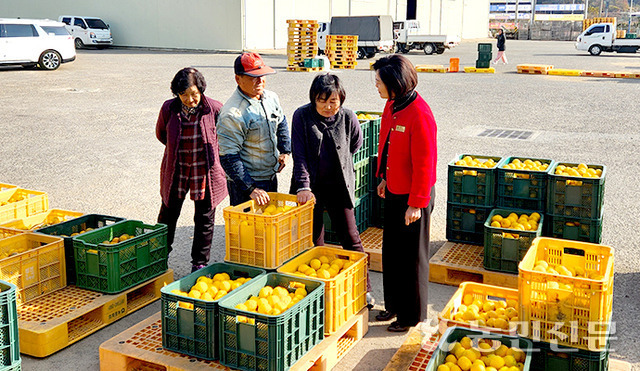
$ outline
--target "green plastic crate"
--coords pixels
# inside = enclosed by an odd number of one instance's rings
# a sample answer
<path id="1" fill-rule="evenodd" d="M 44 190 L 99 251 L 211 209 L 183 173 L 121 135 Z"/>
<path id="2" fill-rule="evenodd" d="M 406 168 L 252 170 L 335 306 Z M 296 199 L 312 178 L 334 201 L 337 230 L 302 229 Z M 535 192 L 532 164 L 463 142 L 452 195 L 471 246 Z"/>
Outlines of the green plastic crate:
<path id="1" fill-rule="evenodd" d="M 578 241 L 596 243 L 601 243 L 602 235 L 602 222 L 603 218 L 595 219 L 569 217 L 550 214 L 545 214 L 545 236 Z"/>
<path id="2" fill-rule="evenodd" d="M 77 236 L 73 238 L 77 280 L 76 285 L 78 287 L 110 294 L 118 293 L 163 273 L 168 269 L 167 260 L 167 226 L 163 224 L 149 225 L 133 220 L 127 220 Z M 111 245 L 102 243 L 108 241 L 125 233 L 135 237 L 120 243 Z"/>
<path id="3" fill-rule="evenodd" d="M 371 155 L 375 155 L 378 151 L 378 147 L 379 135 L 381 124 L 382 112 L 370 111 L 356 111 L 355 113 L 356 115 L 363 114 L 369 114 L 376 117 L 369 120 L 370 124 L 370 132 L 369 141 L 368 145 L 369 145 L 371 151 Z"/>
<path id="4" fill-rule="evenodd" d="M 541 213 L 537 229 L 534 231 L 523 231 L 499 227 L 491 227 L 491 219 L 496 215 L 500 215 L 505 218 L 511 213 L 530 215 L 534 211 L 511 209 L 494 209 L 489 215 L 484 225 L 484 268 L 488 270 L 518 274 L 518 265 L 530 247 L 533 240 L 542 235 L 544 217 Z M 505 238 L 503 237 L 503 233 L 518 234 L 519 239 Z"/>
<path id="5" fill-rule="evenodd" d="M 553 160 L 547 159 L 528 158 L 520 157 L 509 157 L 504 159 L 496 170 L 497 188 L 496 205 L 501 208 L 529 210 L 541 213 L 545 212 L 547 192 L 547 184 L 549 173 L 553 167 Z M 516 159 L 518 159 L 523 162 L 528 159 L 535 161 L 539 161 L 543 164 L 549 164 L 547 170 L 541 171 L 507 169 L 503 167 Z"/>
<path id="6" fill-rule="evenodd" d="M 480 69 L 488 68 L 490 67 L 491 61 L 489 60 L 485 61 L 481 60 L 476 60 L 475 68 Z"/>
<path id="7" fill-rule="evenodd" d="M 370 158 L 368 157 L 361 161 L 354 164 L 355 176 L 355 197 L 358 198 L 362 197 L 368 194 L 371 190 L 371 173 L 372 171 Z"/>
<path id="8" fill-rule="evenodd" d="M 532 368 L 531 364 L 532 360 L 532 350 L 533 346 L 531 341 L 527 339 L 500 334 L 487 332 L 460 327 L 450 327 L 445 332 L 440 339 L 436 348 L 431 357 L 431 358 L 424 371 L 437 371 L 438 366 L 445 363 L 445 359 L 449 352 L 450 345 L 461 340 L 465 336 L 471 338 L 475 345 L 477 339 L 487 339 L 496 340 L 501 342 L 508 347 L 515 347 L 520 349 L 525 353 L 525 357 L 523 371 L 535 370 L 538 371 L 541 369 Z"/>
<path id="9" fill-rule="evenodd" d="M 370 120 L 359 120 L 363 138 L 362 144 L 360 148 L 356 152 L 353 156 L 354 165 L 369 158 L 372 154 L 372 148 L 370 144 L 371 138 L 371 129 Z"/>
<path id="10" fill-rule="evenodd" d="M 220 363 L 230 368 L 249 371 L 260 370 L 287 370 L 305 354 L 324 339 L 324 282 L 276 273 L 270 273 L 254 279 L 220 300 L 219 304 L 220 316 L 220 340 L 221 344 Z M 235 309 L 236 304 L 243 303 L 253 295 L 257 296 L 261 288 L 267 285 L 274 287 L 280 285 L 288 288 L 291 282 L 299 282 L 305 284 L 308 295 L 289 309 L 279 315 L 267 315 Z M 237 316 L 243 316 L 256 324 L 239 322 Z M 291 293 L 296 289 L 290 289 Z"/>
<path id="11" fill-rule="evenodd" d="M 478 61 L 486 62 L 490 62 L 492 59 L 492 54 L 489 50 L 489 52 L 479 52 L 478 55 Z"/>
<path id="12" fill-rule="evenodd" d="M 495 205 L 495 196 L 496 168 L 500 165 L 501 157 L 476 155 L 466 154 L 462 154 L 455 157 L 448 165 L 448 202 L 464 205 L 491 207 Z M 495 161 L 496 166 L 492 168 L 483 168 L 455 165 L 456 161 L 463 159 L 466 155 L 485 161 L 491 159 Z"/>
<path id="13" fill-rule="evenodd" d="M 51 226 L 35 230 L 35 232 L 56 236 L 63 236 L 65 252 L 67 279 L 67 285 L 75 284 L 77 279 L 76 274 L 72 234 L 80 232 L 89 228 L 98 229 L 126 220 L 123 218 L 97 214 L 88 214 L 83 216 Z"/>
<path id="14" fill-rule="evenodd" d="M 491 43 L 479 43 L 478 46 L 478 52 L 491 52 L 493 47 L 493 44 Z"/>
<path id="15" fill-rule="evenodd" d="M 485 207 L 461 205 L 448 202 L 447 205 L 447 214 L 446 237 L 448 241 L 480 245 L 484 244 L 484 224 L 492 209 L 491 207 Z"/>
<path id="16" fill-rule="evenodd" d="M 581 349 L 565 347 L 550 343 L 533 341 L 533 349 L 538 350 L 533 353 L 531 364 L 532 370 L 552 370 L 575 371 L 607 371 L 609 363 L 609 343 L 607 343 L 607 350 L 599 352 L 593 352 Z"/>
<path id="17" fill-rule="evenodd" d="M 322 66 L 321 65 L 322 59 L 309 58 L 305 58 L 303 62 L 303 66 L 306 68 L 311 68 L 320 67 L 324 67 Z"/>
<path id="18" fill-rule="evenodd" d="M 208 360 L 217 360 L 219 356 L 220 345 L 219 338 L 219 311 L 218 304 L 220 300 L 208 301 L 181 296 L 171 293 L 176 289 L 186 292 L 196 283 L 199 277 L 204 276 L 211 278 L 216 274 L 226 272 L 232 280 L 242 277 L 252 279 L 265 274 L 266 270 L 247 266 L 218 262 L 201 269 L 189 275 L 162 288 L 161 294 L 162 344 L 166 349 Z M 191 304 L 193 309 L 181 307 L 178 303 L 186 303 Z M 228 295 L 232 294 L 236 290 L 232 290 Z"/>
<path id="19" fill-rule="evenodd" d="M 16 286 L 8 282 L 0 281 L 0 370 L 7 370 L 20 369 L 21 363 L 19 344 L 19 334 L 17 310 Z"/>
<path id="20" fill-rule="evenodd" d="M 587 165 L 588 167 L 602 170 L 602 174 L 600 178 L 590 178 L 555 175 L 555 168 L 560 165 L 575 167 L 579 165 L 574 163 L 556 163 L 549 173 L 548 180 L 548 185 L 549 189 L 548 196 L 547 213 L 557 215 L 594 219 L 601 218 L 603 211 L 604 195 L 606 168 L 604 165 Z M 575 184 L 580 181 L 579 185 Z"/>

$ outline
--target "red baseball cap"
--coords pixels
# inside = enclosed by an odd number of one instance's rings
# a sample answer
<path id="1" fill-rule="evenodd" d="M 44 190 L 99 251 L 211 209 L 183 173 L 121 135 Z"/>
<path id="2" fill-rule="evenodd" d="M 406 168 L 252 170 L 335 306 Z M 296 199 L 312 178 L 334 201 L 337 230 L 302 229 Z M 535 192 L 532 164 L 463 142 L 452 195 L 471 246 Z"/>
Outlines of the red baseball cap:
<path id="1" fill-rule="evenodd" d="M 240 54 L 236 59 L 234 63 L 234 70 L 236 75 L 246 75 L 254 77 L 258 77 L 276 73 L 273 69 L 265 64 L 262 58 L 259 54 L 251 52 L 247 52 Z"/>

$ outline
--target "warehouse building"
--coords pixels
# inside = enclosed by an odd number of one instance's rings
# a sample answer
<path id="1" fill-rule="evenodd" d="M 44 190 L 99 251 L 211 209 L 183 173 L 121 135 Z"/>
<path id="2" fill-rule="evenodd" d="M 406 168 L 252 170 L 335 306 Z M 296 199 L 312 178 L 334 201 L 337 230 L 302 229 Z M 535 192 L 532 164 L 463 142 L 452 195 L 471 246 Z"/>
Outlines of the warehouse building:
<path id="1" fill-rule="evenodd" d="M 111 26 L 115 46 L 120 46 L 217 50 L 270 49 L 285 48 L 287 40 L 287 19 L 311 19 L 328 22 L 332 16 L 365 15 L 391 15 L 394 20 L 417 19 L 426 33 L 455 35 L 463 39 L 486 37 L 488 33 L 489 15 L 489 0 L 188 0 L 108 0 L 22 0 L 0 2 L 0 17 L 42 18 L 57 19 L 61 14 L 100 17 Z"/>

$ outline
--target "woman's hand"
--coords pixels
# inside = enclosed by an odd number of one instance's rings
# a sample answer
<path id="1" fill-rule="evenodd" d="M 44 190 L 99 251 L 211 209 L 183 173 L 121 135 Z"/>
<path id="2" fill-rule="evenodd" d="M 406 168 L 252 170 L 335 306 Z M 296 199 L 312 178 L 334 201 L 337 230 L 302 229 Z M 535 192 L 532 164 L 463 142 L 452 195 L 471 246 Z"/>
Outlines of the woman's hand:
<path id="1" fill-rule="evenodd" d="M 406 209 L 405 216 L 405 225 L 409 226 L 408 225 L 416 221 L 421 218 L 421 209 L 410 206 Z"/>
<path id="2" fill-rule="evenodd" d="M 304 190 L 297 193 L 297 202 L 300 204 L 304 204 L 309 201 L 316 199 L 315 198 L 314 194 L 310 191 L 306 190 Z"/>
<path id="3" fill-rule="evenodd" d="M 250 195 L 251 199 L 252 199 L 257 202 L 260 206 L 267 204 L 270 200 L 270 198 L 267 192 L 261 189 L 257 188 L 255 188 Z"/>
<path id="4" fill-rule="evenodd" d="M 383 198 L 384 200 L 385 196 L 386 180 L 382 180 L 377 187 L 377 195 L 382 198 Z"/>

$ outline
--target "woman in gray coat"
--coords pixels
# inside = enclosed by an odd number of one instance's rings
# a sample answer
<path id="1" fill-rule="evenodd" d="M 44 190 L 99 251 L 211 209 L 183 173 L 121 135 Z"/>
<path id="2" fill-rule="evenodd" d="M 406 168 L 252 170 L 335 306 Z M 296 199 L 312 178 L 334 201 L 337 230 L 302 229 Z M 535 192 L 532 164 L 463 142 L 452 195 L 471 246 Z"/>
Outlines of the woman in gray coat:
<path id="1" fill-rule="evenodd" d="M 315 198 L 313 236 L 315 246 L 324 246 L 324 232 L 323 215 L 326 210 L 339 237 L 343 249 L 364 252 L 357 227 L 354 213 L 355 197 L 355 179 L 353 155 L 362 145 L 362 134 L 357 116 L 350 110 L 342 107 L 346 97 L 345 91 L 338 77 L 329 73 L 317 75 L 312 82 L 309 95 L 310 102 L 295 111 L 292 121 L 292 150 L 294 165 L 291 192 L 297 194 L 298 202 L 304 203 Z M 370 292 L 370 282 L 367 274 L 367 287 Z M 368 302 L 372 305 L 372 298 L 367 294 Z"/>

